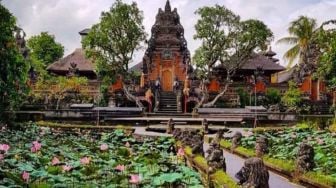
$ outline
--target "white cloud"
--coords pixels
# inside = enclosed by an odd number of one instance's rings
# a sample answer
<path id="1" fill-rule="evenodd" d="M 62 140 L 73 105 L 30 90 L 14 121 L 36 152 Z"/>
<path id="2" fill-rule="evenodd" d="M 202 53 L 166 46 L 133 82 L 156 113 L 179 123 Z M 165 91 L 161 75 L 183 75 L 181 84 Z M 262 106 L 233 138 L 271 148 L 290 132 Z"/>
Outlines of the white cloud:
<path id="1" fill-rule="evenodd" d="M 36 35 L 43 31 L 48 31 L 55 36 L 58 41 L 65 45 L 67 54 L 72 52 L 76 48 L 80 47 L 80 38 L 78 34 L 79 31 L 92 25 L 98 22 L 101 12 L 109 9 L 114 0 L 97 0 L 93 1 L 89 0 L 24 0 L 3 0 L 2 3 L 17 17 L 19 25 L 27 32 L 28 36 Z M 330 19 L 336 18 L 336 0 L 240 0 L 171 0 L 171 4 L 172 8 L 177 8 L 180 15 L 182 25 L 184 26 L 186 39 L 187 39 L 189 48 L 192 53 L 199 46 L 199 42 L 194 40 L 193 36 L 195 32 L 194 28 L 197 18 L 194 13 L 199 7 L 220 4 L 224 5 L 245 19 L 253 18 L 262 20 L 271 28 L 275 35 L 275 41 L 282 37 L 287 35 L 287 29 L 289 22 L 301 15 L 305 15 L 316 18 L 320 22 Z M 138 0 L 137 2 L 140 9 L 144 11 L 144 24 L 149 35 L 150 35 L 150 30 L 155 21 L 155 17 L 159 8 L 164 8 L 166 0 Z M 282 60 L 283 53 L 289 48 L 285 45 L 275 45 L 273 42 L 273 50 L 278 53 L 278 58 Z M 141 61 L 143 53 L 139 51 L 133 61 L 136 62 Z M 126 2 L 131 2 L 131 0 L 126 0 Z"/>

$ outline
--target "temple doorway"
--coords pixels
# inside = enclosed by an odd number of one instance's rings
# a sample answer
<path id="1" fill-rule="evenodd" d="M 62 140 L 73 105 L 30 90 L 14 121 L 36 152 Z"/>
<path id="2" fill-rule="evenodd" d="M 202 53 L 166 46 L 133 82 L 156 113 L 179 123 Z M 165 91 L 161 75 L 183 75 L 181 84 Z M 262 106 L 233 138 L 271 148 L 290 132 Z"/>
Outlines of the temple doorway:
<path id="1" fill-rule="evenodd" d="M 162 87 L 163 91 L 172 91 L 173 87 L 173 81 L 172 74 L 171 70 L 164 70 L 162 73 Z"/>

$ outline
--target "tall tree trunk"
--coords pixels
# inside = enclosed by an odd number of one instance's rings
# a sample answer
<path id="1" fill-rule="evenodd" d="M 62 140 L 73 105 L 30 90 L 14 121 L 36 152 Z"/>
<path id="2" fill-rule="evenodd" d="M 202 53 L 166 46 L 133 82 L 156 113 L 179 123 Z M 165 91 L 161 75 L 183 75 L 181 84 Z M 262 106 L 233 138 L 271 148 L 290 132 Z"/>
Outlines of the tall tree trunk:
<path id="1" fill-rule="evenodd" d="M 143 108 L 144 108 L 144 107 L 140 100 L 135 96 L 129 92 L 125 84 L 123 82 L 123 90 L 128 100 L 135 102 L 138 107 Z"/>
<path id="2" fill-rule="evenodd" d="M 209 95 L 206 84 L 205 85 L 204 81 L 202 81 L 201 86 L 201 91 L 202 97 L 201 99 L 197 104 L 194 109 L 197 109 L 203 106 L 204 103 L 208 101 L 209 97 Z"/>
<path id="3" fill-rule="evenodd" d="M 220 98 L 225 94 L 230 84 L 231 83 L 226 83 L 224 88 L 212 101 L 207 103 L 201 106 L 204 107 L 213 107 L 218 100 Z"/>

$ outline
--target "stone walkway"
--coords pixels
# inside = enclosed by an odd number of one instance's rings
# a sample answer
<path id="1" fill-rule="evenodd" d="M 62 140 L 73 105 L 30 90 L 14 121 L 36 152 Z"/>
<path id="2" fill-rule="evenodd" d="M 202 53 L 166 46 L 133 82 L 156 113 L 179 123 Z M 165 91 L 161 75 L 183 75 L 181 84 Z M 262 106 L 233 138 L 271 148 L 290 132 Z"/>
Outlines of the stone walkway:
<path id="1" fill-rule="evenodd" d="M 236 180 L 235 175 L 241 168 L 243 165 L 245 160 L 244 159 L 240 157 L 230 153 L 224 150 L 224 156 L 226 161 L 227 167 L 227 173 Z M 269 170 L 270 175 L 269 184 L 270 184 L 270 188 L 303 188 L 303 186 L 298 185 L 288 181 L 289 180 L 277 174 L 270 171 Z M 165 133 L 147 132 L 145 127 L 133 127 L 135 128 L 135 132 L 134 133 L 139 135 L 158 136 L 172 136 L 170 135 Z M 243 129 L 241 128 L 232 128 L 230 133 L 225 135 L 228 136 L 237 131 L 241 131 L 242 133 Z M 204 143 L 204 148 L 205 152 L 208 148 L 210 144 Z M 209 137 L 214 136 L 212 135 L 208 135 Z"/>

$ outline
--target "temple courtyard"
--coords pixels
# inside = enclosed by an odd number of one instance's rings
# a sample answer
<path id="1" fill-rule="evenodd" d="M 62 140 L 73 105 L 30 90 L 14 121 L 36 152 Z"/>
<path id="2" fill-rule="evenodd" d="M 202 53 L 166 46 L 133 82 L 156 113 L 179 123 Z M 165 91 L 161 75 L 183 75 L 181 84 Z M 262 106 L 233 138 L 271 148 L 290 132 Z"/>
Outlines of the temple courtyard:
<path id="1" fill-rule="evenodd" d="M 50 2 L 39 0 L 29 0 L 24 3 L 18 0 L 1 0 L 0 6 L 0 188 L 10 187 L 49 188 L 57 187 L 166 188 L 332 188 L 336 186 L 336 23 L 334 10 L 336 6 L 332 1 L 322 0 L 318 2 L 258 1 L 196 1 L 162 0 L 157 2 L 116 0 L 87 1 L 61 0 Z"/>

